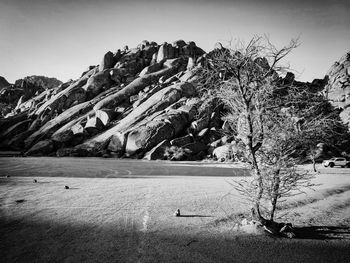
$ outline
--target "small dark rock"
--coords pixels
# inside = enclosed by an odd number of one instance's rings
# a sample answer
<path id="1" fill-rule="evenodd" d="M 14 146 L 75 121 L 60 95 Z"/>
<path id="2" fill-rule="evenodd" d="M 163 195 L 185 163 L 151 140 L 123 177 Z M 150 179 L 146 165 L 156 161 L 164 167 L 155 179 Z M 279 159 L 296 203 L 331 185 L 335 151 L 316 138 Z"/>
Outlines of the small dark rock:
<path id="1" fill-rule="evenodd" d="M 65 189 L 69 189 L 69 185 L 68 187 L 66 184 Z"/>
<path id="2" fill-rule="evenodd" d="M 177 218 L 178 217 L 182 214 L 180 214 L 180 209 L 177 209 L 174 214 Z"/>
<path id="3" fill-rule="evenodd" d="M 37 179 L 35 179 L 34 178 L 33 183 L 37 183 Z"/>

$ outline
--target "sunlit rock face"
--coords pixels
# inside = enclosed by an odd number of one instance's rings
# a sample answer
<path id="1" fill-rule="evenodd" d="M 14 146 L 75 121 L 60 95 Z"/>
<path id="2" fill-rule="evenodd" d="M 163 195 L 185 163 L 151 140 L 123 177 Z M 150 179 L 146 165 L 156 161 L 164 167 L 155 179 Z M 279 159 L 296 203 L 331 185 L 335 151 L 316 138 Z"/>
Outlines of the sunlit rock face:
<path id="1" fill-rule="evenodd" d="M 169 146 L 170 140 L 185 136 L 189 133 L 188 127 L 193 120 L 194 113 L 201 103 L 196 91 L 195 72 L 206 53 L 192 41 L 187 42 L 183 40 L 159 44 L 155 42 L 145 40 L 133 48 L 126 47 L 106 52 L 101 56 L 99 65 L 89 66 L 78 79 L 63 83 L 50 81 L 50 86 L 46 85 L 34 89 L 32 84 L 39 78 L 27 78 L 16 82 L 15 87 L 9 97 L 16 106 L 4 119 L 0 120 L 6 130 L 0 133 L 0 148 L 12 149 L 22 147 L 24 152 L 28 155 L 50 155 L 97 156 L 105 156 L 109 154 L 116 156 L 140 157 L 166 139 Z M 46 83 L 48 79 L 40 78 L 40 82 Z"/>
<path id="2" fill-rule="evenodd" d="M 0 98 L 9 99 L 13 105 L 5 118 L 0 118 L 0 149 L 19 150 L 29 155 L 74 156 L 109 156 L 154 159 L 177 159 L 198 160 L 214 154 L 219 161 L 231 159 L 230 153 L 235 151 L 232 143 L 223 134 L 232 132 L 222 118 L 225 114 L 225 108 L 214 98 L 209 99 L 198 95 L 198 73 L 203 65 L 207 65 L 211 56 L 220 52 L 225 55 L 229 52 L 218 42 L 210 53 L 206 53 L 192 41 L 181 40 L 159 43 L 145 40 L 133 48 L 125 47 L 102 53 L 97 65 L 89 66 L 77 79 L 62 83 L 56 79 L 37 76 L 28 77 L 17 81 L 14 85 L 1 89 Z M 274 71 L 273 79 L 277 79 L 277 84 L 288 89 L 291 85 L 315 92 L 326 90 L 329 98 L 335 106 L 343 108 L 341 115 L 346 122 L 349 118 L 349 53 L 331 68 L 326 78 L 304 83 L 296 81 L 293 73 L 287 73 L 283 79 Z M 267 58 L 258 58 L 255 62 L 264 68 L 269 68 Z M 237 51 L 235 56 L 242 56 Z M 220 152 L 221 145 L 225 151 Z M 0 78 L 0 82 L 7 83 Z"/>
<path id="3" fill-rule="evenodd" d="M 325 88 L 325 92 L 327 97 L 334 106 L 338 108 L 342 109 L 340 116 L 344 122 L 348 124 L 350 129 L 350 52 L 348 52 L 338 61 L 334 63 L 327 73 L 328 79 L 328 83 Z"/>

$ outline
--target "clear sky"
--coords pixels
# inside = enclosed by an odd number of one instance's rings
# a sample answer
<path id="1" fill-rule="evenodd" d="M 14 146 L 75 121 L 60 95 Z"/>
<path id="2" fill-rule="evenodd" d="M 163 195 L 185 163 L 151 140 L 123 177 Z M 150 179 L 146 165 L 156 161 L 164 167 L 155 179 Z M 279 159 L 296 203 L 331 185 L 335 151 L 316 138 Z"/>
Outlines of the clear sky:
<path id="1" fill-rule="evenodd" d="M 12 83 L 17 79 L 29 75 L 45 75 L 65 81 L 71 78 L 76 79 L 90 65 L 98 64 L 107 50 L 115 51 L 125 45 L 133 48 L 144 39 L 151 40 L 161 43 L 165 41 L 170 42 L 179 39 L 195 42 L 206 51 L 210 51 L 217 41 L 227 44 L 229 40 L 237 38 L 248 41 L 254 34 L 269 34 L 272 42 L 279 46 L 288 43 L 291 38 L 300 36 L 301 45 L 287 58 L 292 68 L 297 71 L 297 78 L 305 81 L 323 77 L 331 65 L 350 49 L 350 0 L 223 0 L 64 0 L 0 0 L 0 74 Z"/>

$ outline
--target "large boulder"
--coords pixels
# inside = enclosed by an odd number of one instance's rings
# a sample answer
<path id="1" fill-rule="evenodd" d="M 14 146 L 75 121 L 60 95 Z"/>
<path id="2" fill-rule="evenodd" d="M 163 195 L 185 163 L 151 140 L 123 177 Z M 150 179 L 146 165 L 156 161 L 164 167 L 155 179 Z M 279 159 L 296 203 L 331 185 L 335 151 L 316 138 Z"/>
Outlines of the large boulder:
<path id="1" fill-rule="evenodd" d="M 113 53 L 109 51 L 103 56 L 103 58 L 99 66 L 99 71 L 104 71 L 106 69 L 113 68 L 116 63 L 117 62 L 115 57 Z"/>
<path id="2" fill-rule="evenodd" d="M 163 140 L 169 140 L 177 136 L 182 132 L 183 132 L 190 122 L 192 117 L 190 113 L 197 108 L 200 101 L 199 99 L 188 99 L 182 98 L 167 108 L 163 114 L 155 115 L 146 118 L 142 121 L 127 134 L 126 147 L 126 152 L 128 155 L 132 155 L 141 151 L 144 152 Z"/>
<path id="3" fill-rule="evenodd" d="M 160 62 L 165 59 L 173 59 L 175 57 L 175 53 L 174 48 L 171 44 L 169 44 L 166 42 L 164 42 L 159 48 L 157 55 L 157 62 Z"/>
<path id="4" fill-rule="evenodd" d="M 86 85 L 83 88 L 87 93 L 88 98 L 90 99 L 94 97 L 103 91 L 108 89 L 111 87 L 112 83 L 110 72 L 107 68 L 106 70 L 100 71 L 91 76 L 88 80 Z"/>
<path id="5" fill-rule="evenodd" d="M 126 151 L 127 154 L 132 155 L 140 151 L 148 151 L 160 142 L 164 140 L 169 140 L 173 138 L 183 130 L 188 124 L 188 115 L 183 111 L 176 109 L 165 113 L 155 118 L 151 121 L 131 131 L 127 136 Z"/>
<path id="6" fill-rule="evenodd" d="M 104 127 L 104 125 L 102 121 L 97 117 L 91 117 L 93 118 L 88 118 L 88 119 L 85 125 L 84 129 L 91 135 L 95 135 L 102 131 Z"/>
<path id="7" fill-rule="evenodd" d="M 166 122 L 157 120 L 159 121 L 153 121 L 148 124 L 130 132 L 127 138 L 126 149 L 126 153 L 130 156 L 134 154 L 139 152 L 140 150 L 147 151 L 152 148 L 160 142 L 171 138 L 175 135 L 174 130 L 170 122 Z"/>

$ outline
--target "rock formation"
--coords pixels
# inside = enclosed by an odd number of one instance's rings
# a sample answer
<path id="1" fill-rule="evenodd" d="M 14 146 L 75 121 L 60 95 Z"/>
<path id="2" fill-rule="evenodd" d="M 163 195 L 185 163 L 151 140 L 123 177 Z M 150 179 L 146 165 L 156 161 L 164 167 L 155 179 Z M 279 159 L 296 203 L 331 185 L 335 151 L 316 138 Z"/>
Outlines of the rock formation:
<path id="1" fill-rule="evenodd" d="M 90 67 L 84 71 L 79 79 L 65 83 L 56 83 L 52 86 L 44 85 L 44 79 L 29 77 L 18 81 L 8 91 L 6 96 L 7 102 L 16 103 L 15 109 L 5 118 L 0 120 L 4 128 L 0 134 L 2 140 L 1 147 L 8 149 L 21 149 L 28 155 L 83 155 L 93 156 L 110 154 L 142 157 L 146 153 L 165 140 L 169 142 L 177 137 L 186 136 L 188 127 L 193 122 L 194 112 L 200 103 L 200 99 L 196 97 L 195 83 L 190 80 L 193 76 L 192 72 L 197 65 L 197 60 L 206 53 L 193 42 L 187 42 L 181 40 L 171 43 L 165 42 L 159 46 L 156 42 L 143 41 L 135 48 L 130 49 L 126 47 L 115 52 L 109 51 L 103 55 L 99 65 Z"/>
<path id="2" fill-rule="evenodd" d="M 50 78 L 42 76 L 28 76 L 23 79 L 19 79 L 13 85 L 9 84 L 4 87 L 0 88 L 0 102 L 2 105 L 1 116 L 5 116 L 13 110 L 12 115 L 19 112 L 24 111 L 23 107 L 27 109 L 31 102 L 30 99 L 37 95 L 42 94 L 43 91 L 50 90 L 59 86 L 62 82 L 54 78 Z M 3 111 L 4 107 L 8 107 L 8 111 Z M 0 82 L 3 82 L 1 78 L 0 76 Z"/>
<path id="3" fill-rule="evenodd" d="M 221 118 L 223 108 L 214 103 L 198 96 L 196 88 L 196 71 L 206 59 L 207 54 L 193 42 L 179 40 L 172 43 L 165 42 L 160 45 L 154 42 L 143 41 L 135 48 L 130 49 L 126 47 L 113 52 L 109 51 L 104 54 L 99 65 L 89 66 L 78 79 L 63 83 L 56 80 L 40 77 L 30 77 L 17 81 L 14 85 L 1 90 L 0 99 L 15 104 L 11 112 L 4 118 L 0 118 L 0 148 L 20 150 L 27 155 L 79 156 L 110 156 L 153 159 L 163 159 L 170 155 L 165 153 L 171 149 L 172 154 L 185 153 L 182 157 L 191 160 L 201 159 L 211 153 L 219 160 L 226 160 L 234 158 L 232 139 L 228 139 L 222 132 L 225 126 Z M 315 91 L 321 91 L 327 83 L 327 91 L 330 98 L 338 99 L 336 106 L 348 109 L 349 103 L 349 54 L 330 70 L 328 79 L 315 80 L 311 83 L 302 83 L 294 80 L 294 75 L 290 73 L 281 81 L 285 84 L 305 85 Z M 262 65 L 268 61 L 261 60 Z"/>

